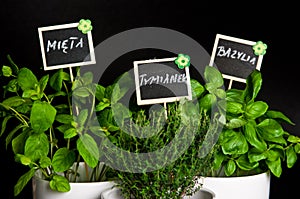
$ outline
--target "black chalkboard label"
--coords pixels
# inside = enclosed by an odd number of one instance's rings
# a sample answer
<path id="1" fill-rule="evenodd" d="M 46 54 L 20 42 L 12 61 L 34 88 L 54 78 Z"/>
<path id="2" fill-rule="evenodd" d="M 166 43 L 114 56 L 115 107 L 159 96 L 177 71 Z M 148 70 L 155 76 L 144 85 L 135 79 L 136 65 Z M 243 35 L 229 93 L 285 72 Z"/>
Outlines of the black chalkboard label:
<path id="1" fill-rule="evenodd" d="M 137 102 L 138 105 L 152 104 L 172 102 L 177 101 L 184 98 L 191 100 L 192 96 L 191 92 L 190 79 L 189 68 L 187 67 L 180 69 L 175 63 L 176 56 L 175 58 L 169 58 L 157 59 L 138 61 L 134 61 L 134 69 L 136 90 Z"/>
<path id="2" fill-rule="evenodd" d="M 216 66 L 220 71 L 223 75 L 224 78 L 233 80 L 241 82 L 246 82 L 247 77 L 254 69 L 260 70 L 261 65 L 262 61 L 263 55 L 257 55 L 254 53 L 253 46 L 257 44 L 257 42 L 242 39 L 224 35 L 218 34 L 217 33 L 212 54 L 210 64 L 210 66 Z"/>
<path id="3" fill-rule="evenodd" d="M 77 27 L 79 23 L 72 23 L 70 24 L 58 25 L 38 28 L 41 49 L 42 55 L 43 60 L 44 70 L 50 70 L 54 69 L 72 67 L 92 64 L 96 63 L 95 59 L 93 42 L 92 39 L 91 30 L 85 34 L 80 31 Z"/>

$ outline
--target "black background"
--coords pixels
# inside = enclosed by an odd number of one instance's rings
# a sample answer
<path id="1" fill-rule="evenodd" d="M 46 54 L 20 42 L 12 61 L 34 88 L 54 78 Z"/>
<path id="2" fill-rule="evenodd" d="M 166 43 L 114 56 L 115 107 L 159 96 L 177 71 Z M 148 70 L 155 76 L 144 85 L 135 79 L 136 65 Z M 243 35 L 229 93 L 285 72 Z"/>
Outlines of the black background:
<path id="1" fill-rule="evenodd" d="M 268 45 L 267 53 L 264 57 L 261 69 L 263 78 L 263 85 L 258 97 L 268 103 L 273 110 L 281 110 L 297 124 L 293 126 L 288 126 L 287 131 L 300 136 L 300 103 L 298 97 L 299 76 L 298 78 L 299 58 L 299 30 L 299 18 L 294 10 L 298 7 L 286 1 L 279 1 L 267 4 L 257 1 L 241 1 L 229 3 L 225 1 L 221 3 L 214 1 L 185 1 L 131 0 L 120 0 L 116 1 L 102 0 L 75 0 L 65 1 L 59 0 L 43 1 L 33 0 L 29 1 L 9 0 L 1 0 L 0 7 L 1 24 L 0 49 L 0 64 L 7 64 L 6 54 L 10 54 L 16 63 L 20 66 L 25 66 L 42 73 L 42 63 L 38 35 L 38 27 L 77 22 L 81 19 L 89 18 L 93 24 L 93 40 L 95 46 L 107 38 L 122 31 L 139 27 L 152 26 L 168 28 L 182 32 L 199 42 L 208 52 L 212 51 L 215 37 L 217 33 L 254 41 L 260 40 Z M 282 178 L 272 177 L 270 199 L 283 198 L 300 198 L 298 180 L 300 176 L 300 160 L 292 169 L 283 168 Z M 25 172 L 22 166 L 15 164 L 10 150 L 6 150 L 3 139 L 0 144 L 1 164 L 1 185 L 0 190 L 2 198 L 8 199 L 13 198 L 13 187 L 19 175 Z M 30 183 L 18 198 L 31 199 L 31 187 Z M 114 73 L 110 73 L 109 79 L 114 79 Z"/>

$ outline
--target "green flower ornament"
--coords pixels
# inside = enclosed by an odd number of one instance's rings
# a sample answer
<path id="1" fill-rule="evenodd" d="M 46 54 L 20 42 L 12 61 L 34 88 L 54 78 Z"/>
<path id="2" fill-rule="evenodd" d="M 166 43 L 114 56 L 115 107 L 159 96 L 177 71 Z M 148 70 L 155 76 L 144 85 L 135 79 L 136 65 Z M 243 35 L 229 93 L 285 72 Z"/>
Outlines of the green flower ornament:
<path id="1" fill-rule="evenodd" d="M 93 27 L 92 28 L 91 21 L 88 19 L 81 19 L 79 22 L 78 26 L 78 30 L 80 30 L 83 34 L 87 34 L 87 32 L 91 31 Z"/>
<path id="2" fill-rule="evenodd" d="M 252 49 L 254 50 L 254 54 L 257 55 L 264 55 L 266 53 L 267 45 L 262 42 L 263 41 L 259 41 L 254 45 L 253 45 Z"/>
<path id="3" fill-rule="evenodd" d="M 190 65 L 190 57 L 188 55 L 182 54 L 178 54 L 178 56 L 175 60 L 175 62 L 178 67 L 178 68 L 182 69 L 186 67 L 189 67 Z"/>

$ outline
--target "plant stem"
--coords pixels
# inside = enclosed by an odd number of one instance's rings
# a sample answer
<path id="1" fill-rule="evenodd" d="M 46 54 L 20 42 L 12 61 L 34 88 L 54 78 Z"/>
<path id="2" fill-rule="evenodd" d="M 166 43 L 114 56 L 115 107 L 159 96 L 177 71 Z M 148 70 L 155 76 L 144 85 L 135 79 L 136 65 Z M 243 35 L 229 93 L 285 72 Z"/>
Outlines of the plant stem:
<path id="1" fill-rule="evenodd" d="M 27 122 L 23 117 L 21 114 L 18 114 L 20 113 L 11 107 L 8 108 L 15 113 L 17 117 L 22 123 L 28 127 L 29 127 L 28 123 Z M 6 107 L 5 105 L 4 107 Z"/>

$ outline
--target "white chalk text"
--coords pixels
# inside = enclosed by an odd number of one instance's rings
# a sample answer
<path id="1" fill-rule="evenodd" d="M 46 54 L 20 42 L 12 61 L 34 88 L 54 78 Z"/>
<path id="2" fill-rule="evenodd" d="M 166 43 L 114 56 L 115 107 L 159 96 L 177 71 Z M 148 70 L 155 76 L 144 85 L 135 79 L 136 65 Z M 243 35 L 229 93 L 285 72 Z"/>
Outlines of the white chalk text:
<path id="1" fill-rule="evenodd" d="M 69 37 L 69 38 L 64 40 L 58 41 L 56 40 L 52 41 L 48 40 L 47 43 L 47 52 L 50 52 L 50 50 L 55 51 L 61 51 L 66 54 L 70 50 L 74 49 L 75 48 L 83 48 L 83 38 L 73 37 Z"/>
<path id="2" fill-rule="evenodd" d="M 150 76 L 146 74 L 141 74 L 140 76 L 139 74 L 140 80 L 140 86 L 150 85 L 155 84 L 164 84 L 181 83 L 186 82 L 187 80 L 186 74 L 172 74 L 156 75 L 152 75 Z"/>
<path id="3" fill-rule="evenodd" d="M 237 59 L 242 61 L 244 62 L 248 62 L 253 65 L 257 64 L 256 63 L 256 57 L 252 57 L 243 52 L 234 49 L 228 48 L 226 50 L 224 46 L 218 46 L 217 51 L 217 57 L 225 57 L 233 59 Z"/>

